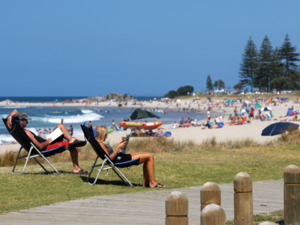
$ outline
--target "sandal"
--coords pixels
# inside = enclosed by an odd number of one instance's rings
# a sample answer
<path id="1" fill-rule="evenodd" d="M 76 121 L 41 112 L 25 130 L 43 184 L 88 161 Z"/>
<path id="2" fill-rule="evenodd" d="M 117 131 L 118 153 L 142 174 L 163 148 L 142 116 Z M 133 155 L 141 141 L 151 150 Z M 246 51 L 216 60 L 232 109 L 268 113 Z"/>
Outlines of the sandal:
<path id="1" fill-rule="evenodd" d="M 70 145 L 68 146 L 69 148 L 82 147 L 86 145 L 86 141 L 80 141 L 77 139 L 73 142 L 68 144 Z"/>
<path id="2" fill-rule="evenodd" d="M 166 186 L 159 183 L 158 183 L 153 187 L 149 187 L 152 188 L 164 188 Z"/>
<path id="3" fill-rule="evenodd" d="M 89 174 L 89 172 L 82 169 L 81 169 L 77 172 L 73 172 L 73 174 L 77 174 L 81 175 L 85 174 Z"/>

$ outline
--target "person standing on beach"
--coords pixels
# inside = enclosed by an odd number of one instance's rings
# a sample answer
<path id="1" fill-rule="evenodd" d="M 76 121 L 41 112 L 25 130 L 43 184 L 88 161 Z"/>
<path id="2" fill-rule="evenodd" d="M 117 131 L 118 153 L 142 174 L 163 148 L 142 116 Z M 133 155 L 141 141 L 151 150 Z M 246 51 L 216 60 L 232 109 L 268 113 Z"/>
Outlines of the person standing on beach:
<path id="1" fill-rule="evenodd" d="M 208 123 L 210 120 L 210 118 L 211 116 L 209 108 L 208 109 L 206 116 Z"/>
<path id="2" fill-rule="evenodd" d="M 73 129 L 72 125 L 70 125 L 69 130 L 71 136 L 73 136 Z"/>

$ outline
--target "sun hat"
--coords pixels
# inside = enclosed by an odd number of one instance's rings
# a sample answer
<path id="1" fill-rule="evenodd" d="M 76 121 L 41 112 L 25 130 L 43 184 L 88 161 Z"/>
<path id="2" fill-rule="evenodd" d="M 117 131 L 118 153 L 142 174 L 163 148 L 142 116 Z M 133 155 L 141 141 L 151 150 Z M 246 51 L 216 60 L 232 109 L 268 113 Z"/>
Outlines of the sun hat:
<path id="1" fill-rule="evenodd" d="M 16 118 L 17 117 L 20 119 L 32 120 L 32 118 L 28 117 L 28 115 L 24 112 L 19 112 L 16 114 Z"/>

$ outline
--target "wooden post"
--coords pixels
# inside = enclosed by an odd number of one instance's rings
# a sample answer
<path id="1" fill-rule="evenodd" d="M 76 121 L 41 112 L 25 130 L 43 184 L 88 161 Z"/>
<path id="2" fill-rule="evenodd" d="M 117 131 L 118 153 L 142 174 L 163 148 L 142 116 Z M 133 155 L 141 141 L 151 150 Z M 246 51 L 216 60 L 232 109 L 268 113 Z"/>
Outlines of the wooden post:
<path id="1" fill-rule="evenodd" d="M 221 206 L 221 191 L 219 187 L 216 183 L 212 182 L 206 182 L 202 187 L 200 191 L 201 205 L 201 211 L 202 211 L 204 207 L 210 204 L 216 204 Z"/>
<path id="2" fill-rule="evenodd" d="M 226 223 L 226 216 L 224 211 L 219 205 L 215 204 L 212 204 L 205 206 L 201 213 L 201 225 L 225 225 Z"/>
<path id="3" fill-rule="evenodd" d="M 294 165 L 290 165 L 284 169 L 284 221 L 285 225 L 289 225 L 300 224 L 300 168 Z"/>
<path id="4" fill-rule="evenodd" d="M 279 225 L 276 223 L 271 222 L 265 221 L 267 222 L 263 222 L 258 225 Z"/>
<path id="5" fill-rule="evenodd" d="M 249 174 L 245 173 L 246 172 L 241 172 L 236 175 L 234 179 L 234 192 L 235 190 L 234 199 L 234 225 L 253 225 L 253 206 L 252 185 L 252 180 Z"/>
<path id="6" fill-rule="evenodd" d="M 166 225 L 188 225 L 188 199 L 185 194 L 182 193 L 178 191 L 174 191 L 168 195 L 166 201 L 165 205 L 166 209 Z"/>

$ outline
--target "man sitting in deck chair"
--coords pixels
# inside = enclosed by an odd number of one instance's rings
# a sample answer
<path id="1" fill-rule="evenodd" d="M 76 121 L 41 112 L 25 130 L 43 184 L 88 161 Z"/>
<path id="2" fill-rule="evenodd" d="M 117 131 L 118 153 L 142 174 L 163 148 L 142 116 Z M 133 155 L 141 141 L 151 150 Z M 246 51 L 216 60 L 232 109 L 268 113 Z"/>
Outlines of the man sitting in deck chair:
<path id="1" fill-rule="evenodd" d="M 88 174 L 89 172 L 80 168 L 79 166 L 78 159 L 78 147 L 80 147 L 86 143 L 87 142 L 82 142 L 78 140 L 71 136 L 66 127 L 62 124 L 58 124 L 57 127 L 61 130 L 63 134 L 63 138 L 67 139 L 69 141 L 63 141 L 61 138 L 58 142 L 51 144 L 52 140 L 51 138 L 50 138 L 46 140 L 38 136 L 37 136 L 28 130 L 24 129 L 27 125 L 28 124 L 28 120 L 31 120 L 25 112 L 18 112 L 15 108 L 9 115 L 7 119 L 7 125 L 11 130 L 12 126 L 12 122 L 16 119 L 20 120 L 21 127 L 34 144 L 40 149 L 49 150 L 61 146 L 69 147 L 70 151 L 71 158 L 73 163 L 73 173 L 76 174 Z"/>

